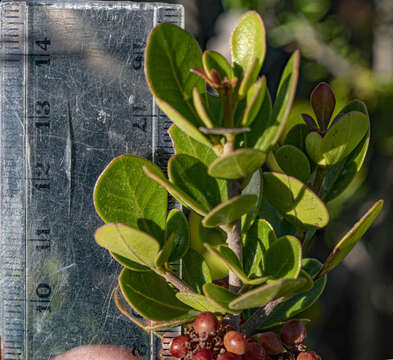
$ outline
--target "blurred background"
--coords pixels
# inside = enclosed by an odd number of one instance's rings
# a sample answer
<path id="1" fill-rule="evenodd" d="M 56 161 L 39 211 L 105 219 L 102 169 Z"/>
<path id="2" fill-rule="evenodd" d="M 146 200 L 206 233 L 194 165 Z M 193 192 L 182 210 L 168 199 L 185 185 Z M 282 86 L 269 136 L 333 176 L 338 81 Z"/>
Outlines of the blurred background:
<path id="1" fill-rule="evenodd" d="M 290 122 L 301 122 L 300 112 L 313 113 L 308 104 L 309 94 L 319 81 L 328 81 L 335 91 L 338 108 L 353 99 L 358 98 L 367 104 L 371 118 L 372 140 L 365 166 L 348 190 L 328 205 L 334 220 L 325 230 L 319 233 L 312 250 L 315 256 L 323 261 L 339 239 L 376 200 L 381 198 L 385 200 L 384 209 L 373 227 L 355 248 L 343 264 L 329 274 L 327 286 L 319 302 L 303 315 L 313 320 L 309 328 L 309 344 L 326 360 L 362 360 L 393 359 L 393 212 L 391 208 L 393 204 L 393 0 L 179 0 L 167 2 L 184 4 L 186 17 L 186 29 L 196 37 L 203 49 L 214 49 L 224 54 L 229 54 L 228 40 L 231 30 L 244 10 L 256 10 L 262 15 L 267 31 L 268 46 L 267 57 L 262 72 L 267 75 L 270 90 L 274 95 L 283 68 L 291 53 L 298 47 L 302 54 L 301 70 L 295 103 L 290 118 Z"/>

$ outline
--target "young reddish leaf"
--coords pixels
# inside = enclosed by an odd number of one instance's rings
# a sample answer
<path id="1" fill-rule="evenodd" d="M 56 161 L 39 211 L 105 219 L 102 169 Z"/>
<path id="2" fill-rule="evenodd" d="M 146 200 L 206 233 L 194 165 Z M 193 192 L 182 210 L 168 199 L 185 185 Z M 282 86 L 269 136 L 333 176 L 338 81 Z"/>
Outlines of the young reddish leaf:
<path id="1" fill-rule="evenodd" d="M 328 126 L 336 104 L 335 96 L 332 90 L 328 84 L 323 82 L 316 86 L 311 95 L 310 101 L 317 119 L 319 126 L 322 131 L 326 130 Z"/>

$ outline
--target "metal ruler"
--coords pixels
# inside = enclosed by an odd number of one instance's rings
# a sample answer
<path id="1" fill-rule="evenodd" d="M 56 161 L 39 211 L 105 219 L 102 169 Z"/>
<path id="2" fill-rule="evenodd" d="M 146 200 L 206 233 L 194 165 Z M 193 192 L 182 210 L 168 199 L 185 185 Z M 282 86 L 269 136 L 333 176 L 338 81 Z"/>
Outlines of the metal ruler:
<path id="1" fill-rule="evenodd" d="M 113 290 L 117 283 L 119 266 L 106 252 L 95 244 L 93 236 L 95 229 L 102 223 L 93 208 L 92 193 L 96 178 L 113 157 L 126 153 L 147 157 L 162 165 L 173 152 L 167 132 L 170 122 L 157 108 L 144 80 L 143 57 L 148 32 L 159 22 L 169 22 L 183 26 L 183 7 L 175 5 L 97 1 L 45 1 L 6 1 L 0 3 L 0 173 L 1 203 L 0 232 L 0 327 L 2 360 L 44 360 L 79 345 L 105 343 L 129 346 L 145 357 L 155 358 L 157 341 L 124 318 L 112 303 Z"/>

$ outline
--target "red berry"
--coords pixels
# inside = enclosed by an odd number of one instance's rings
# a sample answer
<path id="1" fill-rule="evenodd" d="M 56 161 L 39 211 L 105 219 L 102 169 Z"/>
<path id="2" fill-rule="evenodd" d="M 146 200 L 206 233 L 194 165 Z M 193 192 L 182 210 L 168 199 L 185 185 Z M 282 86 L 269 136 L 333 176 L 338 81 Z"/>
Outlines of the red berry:
<path id="1" fill-rule="evenodd" d="M 225 352 L 221 354 L 217 357 L 217 360 L 241 360 L 241 357 L 238 355 L 231 352 Z"/>
<path id="2" fill-rule="evenodd" d="M 281 330 L 281 339 L 285 344 L 292 345 L 302 343 L 306 337 L 306 330 L 305 326 L 300 320 L 296 319 L 292 319 L 292 320 L 287 321 L 283 326 Z"/>
<path id="3" fill-rule="evenodd" d="M 247 343 L 243 334 L 237 331 L 229 331 L 225 334 L 224 339 L 224 345 L 226 350 L 235 354 L 241 355 L 245 353 L 246 351 L 246 345 Z"/>
<path id="4" fill-rule="evenodd" d="M 193 354 L 192 360 L 213 360 L 213 355 L 211 351 L 207 349 L 201 349 L 197 351 Z"/>
<path id="5" fill-rule="evenodd" d="M 218 322 L 217 318 L 213 313 L 209 312 L 201 312 L 194 321 L 193 326 L 194 329 L 198 334 L 200 336 L 207 333 L 213 333 L 217 331 L 218 326 Z"/>
<path id="6" fill-rule="evenodd" d="M 281 342 L 280 337 L 275 333 L 270 331 L 261 334 L 258 341 L 265 349 L 268 354 L 272 355 L 276 355 L 280 354 L 283 350 L 283 346 Z"/>
<path id="7" fill-rule="evenodd" d="M 247 336 L 245 339 L 247 343 L 254 342 L 258 342 L 252 337 Z"/>
<path id="8" fill-rule="evenodd" d="M 176 337 L 172 340 L 170 348 L 170 352 L 173 356 L 177 358 L 181 358 L 185 356 L 188 350 L 189 341 L 189 337 L 185 335 L 181 335 Z"/>
<path id="9" fill-rule="evenodd" d="M 247 348 L 246 352 L 242 355 L 243 360 L 266 360 L 266 352 L 262 345 L 258 343 L 254 342 L 252 342 L 247 344 Z"/>
<path id="10" fill-rule="evenodd" d="M 314 352 L 303 352 L 299 353 L 296 360 L 320 360 L 320 357 Z"/>

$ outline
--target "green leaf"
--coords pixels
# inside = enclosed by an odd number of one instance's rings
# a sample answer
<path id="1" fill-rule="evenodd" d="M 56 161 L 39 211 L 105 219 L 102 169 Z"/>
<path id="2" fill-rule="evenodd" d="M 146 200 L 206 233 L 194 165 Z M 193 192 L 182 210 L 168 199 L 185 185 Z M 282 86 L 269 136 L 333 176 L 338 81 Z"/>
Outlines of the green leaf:
<path id="1" fill-rule="evenodd" d="M 155 322 L 154 325 L 144 327 L 146 331 L 155 331 L 160 330 L 173 329 L 174 327 L 193 322 L 198 315 L 199 311 L 191 310 L 184 315 L 180 316 L 179 316 L 177 320 L 169 321 L 165 321 Z"/>
<path id="2" fill-rule="evenodd" d="M 184 292 L 176 292 L 176 296 L 180 301 L 189 306 L 199 311 L 225 314 L 226 310 L 222 307 L 210 301 L 206 296 L 199 294 Z"/>
<path id="3" fill-rule="evenodd" d="M 249 278 L 255 276 L 262 276 L 261 265 L 263 269 L 263 255 L 274 241 L 276 241 L 276 237 L 273 229 L 267 221 L 263 219 L 258 219 L 243 237 L 242 241 L 243 243 L 243 265 L 245 273 Z"/>
<path id="4" fill-rule="evenodd" d="M 323 197 L 326 202 L 328 202 L 334 199 L 340 195 L 352 182 L 360 170 L 365 160 L 370 138 L 370 132 L 368 132 L 361 142 L 349 156 L 337 164 L 332 167 L 326 177 L 324 188 L 327 188 L 326 194 Z"/>
<path id="5" fill-rule="evenodd" d="M 338 243 L 330 254 L 318 275 L 318 277 L 322 276 L 333 269 L 335 267 L 344 259 L 356 244 L 366 232 L 382 209 L 383 205 L 383 200 L 378 200 L 367 212 Z"/>
<path id="6" fill-rule="evenodd" d="M 145 71 L 148 84 L 154 96 L 162 101 L 158 104 L 167 115 L 172 119 L 173 112 L 180 114 L 194 126 L 198 126 L 199 122 L 191 101 L 192 97 L 192 89 L 197 88 L 198 92 L 202 93 L 206 92 L 205 84 L 202 78 L 190 72 L 190 68 L 202 68 L 201 51 L 197 42 L 192 36 L 182 29 L 172 24 L 164 23 L 154 28 L 151 32 L 148 38 L 145 54 Z M 160 103 L 168 104 L 172 110 L 168 113 L 166 108 L 162 108 Z M 185 130 L 190 136 L 194 136 Z"/>
<path id="7" fill-rule="evenodd" d="M 296 238 L 292 236 L 283 236 L 273 242 L 264 254 L 264 274 L 270 277 L 269 281 L 290 278 L 296 279 L 301 269 L 302 249 L 300 241 Z"/>
<path id="8" fill-rule="evenodd" d="M 311 132 L 306 136 L 305 141 L 305 146 L 307 153 L 314 162 L 315 163 L 321 166 L 325 166 L 328 165 L 325 158 L 324 158 L 322 150 L 322 143 L 323 139 L 321 135 L 319 133 L 315 132 Z"/>
<path id="9" fill-rule="evenodd" d="M 284 143 L 287 145 L 292 145 L 296 147 L 304 152 L 306 151 L 305 146 L 305 140 L 306 136 L 310 133 L 310 131 L 306 124 L 297 124 L 289 130 Z"/>
<path id="10" fill-rule="evenodd" d="M 193 103 L 199 117 L 203 123 L 207 128 L 213 128 L 214 126 L 213 122 L 210 118 L 210 117 L 206 108 L 206 104 L 205 104 L 196 88 L 194 88 L 193 93 Z"/>
<path id="11" fill-rule="evenodd" d="M 203 205 L 202 205 L 197 201 L 192 198 L 178 187 L 166 179 L 162 172 L 159 172 L 155 170 L 144 167 L 144 170 L 148 177 L 149 177 L 158 183 L 163 187 L 174 197 L 181 203 L 185 206 L 192 209 L 200 215 L 204 216 L 208 213 L 204 209 Z"/>
<path id="12" fill-rule="evenodd" d="M 183 280 L 195 290 L 199 293 L 202 293 L 202 285 L 212 281 L 211 274 L 208 266 L 203 256 L 196 251 L 194 249 L 190 248 L 187 253 L 182 260 L 182 272 Z"/>
<path id="13" fill-rule="evenodd" d="M 182 113 L 178 111 L 168 103 L 159 98 L 156 98 L 156 103 L 181 130 L 182 130 L 197 141 L 205 145 L 209 146 L 211 145 L 209 141 L 206 136 L 201 133 L 196 126 L 189 121 Z"/>
<path id="14" fill-rule="evenodd" d="M 247 93 L 246 103 L 247 105 L 244 112 L 243 117 L 241 121 L 241 126 L 246 127 L 250 126 L 255 119 L 262 105 L 266 92 L 267 86 L 266 79 L 263 75 L 258 81 L 251 85 Z"/>
<path id="15" fill-rule="evenodd" d="M 160 249 L 158 241 L 148 234 L 141 231 L 122 224 L 106 224 L 97 229 L 95 233 L 95 239 L 98 244 L 99 245 L 117 254 L 140 264 L 151 267 L 155 267 L 155 259 Z"/>
<path id="16" fill-rule="evenodd" d="M 236 310 L 240 310 L 258 307 L 264 306 L 265 305 L 275 298 L 283 284 L 287 280 L 280 280 L 264 285 L 262 285 L 249 291 L 244 293 L 236 298 L 236 299 L 229 303 L 229 307 Z"/>
<path id="17" fill-rule="evenodd" d="M 278 140 L 285 126 L 295 95 L 297 85 L 299 70 L 300 58 L 300 54 L 297 50 L 289 60 L 285 68 L 281 78 L 271 115 L 268 121 L 264 123 L 262 134 L 258 141 L 256 147 L 261 150 L 266 152 L 274 146 Z"/>
<path id="18" fill-rule="evenodd" d="M 284 174 L 274 173 L 264 173 L 264 197 L 294 226 L 306 229 L 321 228 L 327 225 L 329 221 L 329 214 L 324 203 L 304 184 L 297 179 Z"/>
<path id="19" fill-rule="evenodd" d="M 266 158 L 266 154 L 256 149 L 239 149 L 231 153 L 217 158 L 210 166 L 208 172 L 210 176 L 223 179 L 236 179 L 245 178 L 251 175 L 262 166 Z"/>
<path id="20" fill-rule="evenodd" d="M 176 153 L 177 154 L 186 154 L 197 158 L 207 166 L 208 166 L 218 157 L 211 148 L 211 147 L 197 141 L 188 135 L 178 127 L 176 125 L 172 125 L 169 129 L 169 133 L 172 139 Z"/>
<path id="21" fill-rule="evenodd" d="M 175 320 L 180 318 L 188 313 L 190 308 L 178 300 L 175 294 L 175 290 L 169 286 L 165 280 L 153 272 L 135 272 L 128 269 L 123 269 L 119 278 L 120 287 L 123 294 L 133 309 L 146 318 L 155 321 L 164 321 Z"/>
<path id="22" fill-rule="evenodd" d="M 94 203 L 97 212 L 105 223 L 118 222 L 139 229 L 152 235 L 162 243 L 164 239 L 165 220 L 167 211 L 167 192 L 154 181 L 149 178 L 143 171 L 143 167 L 150 169 L 162 174 L 161 170 L 155 165 L 149 161 L 142 158 L 130 155 L 123 155 L 112 160 L 102 173 L 97 181 L 94 191 Z"/>
<path id="23" fill-rule="evenodd" d="M 172 157 L 168 164 L 168 175 L 171 182 L 193 199 L 198 199 L 198 203 L 202 206 L 203 210 L 207 212 L 221 202 L 220 192 L 218 183 L 216 179 L 208 175 L 208 168 L 199 160 L 191 156 L 184 154 L 180 154 Z"/>
<path id="24" fill-rule="evenodd" d="M 311 277 L 305 272 L 301 272 L 298 278 L 294 279 L 285 279 L 281 286 L 279 291 L 276 296 L 278 298 L 282 297 L 286 299 L 289 299 L 295 295 L 309 290 L 313 287 L 313 281 Z"/>
<path id="25" fill-rule="evenodd" d="M 326 285 L 326 276 L 323 276 L 315 281 L 312 289 L 306 292 L 296 295 L 290 299 L 278 305 L 265 320 L 262 325 L 262 329 L 270 328 L 281 322 L 292 318 L 310 307 L 321 295 Z M 302 264 L 302 269 L 308 273 L 312 278 L 319 272 L 323 265 L 317 259 L 303 259 Z"/>
<path id="26" fill-rule="evenodd" d="M 204 218 L 202 222 L 204 227 L 215 227 L 221 225 L 226 225 L 231 223 L 235 220 L 240 218 L 244 214 L 253 209 L 257 201 L 257 196 L 253 195 L 238 195 L 220 204 L 211 210 Z"/>
<path id="27" fill-rule="evenodd" d="M 158 253 L 155 259 L 155 265 L 156 267 L 160 267 L 164 265 L 169 259 L 169 257 L 173 251 L 174 247 L 174 243 L 175 233 L 172 233 L 168 238 L 161 250 Z"/>
<path id="28" fill-rule="evenodd" d="M 257 65 L 257 73 L 260 71 L 265 57 L 266 49 L 266 37 L 264 25 L 262 20 L 256 11 L 249 11 L 240 19 L 232 34 L 231 45 L 231 54 L 234 72 L 236 76 L 240 79 L 244 73 L 248 71 L 255 61 Z"/>
<path id="29" fill-rule="evenodd" d="M 226 245 L 219 245 L 214 247 L 207 243 L 203 243 L 204 247 L 211 253 L 218 258 L 223 261 L 223 262 L 228 268 L 228 269 L 234 273 L 240 278 L 243 283 L 251 285 L 257 285 L 266 282 L 268 278 L 266 277 L 261 277 L 253 279 L 249 279 L 243 270 L 242 266 L 239 261 L 235 253 Z"/>
<path id="30" fill-rule="evenodd" d="M 369 117 L 367 106 L 362 102 L 358 100 L 353 100 L 344 107 L 335 118 L 336 119 L 332 119 L 331 123 L 333 123 L 333 121 L 337 121 L 337 118 L 339 118 L 343 115 L 348 113 L 354 111 L 360 112 L 364 114 L 368 117 Z"/>
<path id="31" fill-rule="evenodd" d="M 169 258 L 170 262 L 176 261 L 182 258 L 187 252 L 190 246 L 190 237 L 187 218 L 185 216 L 181 211 L 177 209 L 170 210 L 167 220 L 166 232 L 168 236 L 169 235 L 174 234 L 174 246 Z"/>
<path id="32" fill-rule="evenodd" d="M 302 151 L 295 147 L 291 145 L 282 145 L 275 154 L 275 157 L 280 168 L 288 175 L 295 177 L 303 182 L 307 181 L 311 174 L 311 170 L 309 161 L 306 155 Z"/>
<path id="33" fill-rule="evenodd" d="M 265 130 L 270 126 L 269 123 L 271 117 L 272 111 L 272 102 L 270 94 L 268 89 L 266 89 L 266 93 L 262 104 L 258 114 L 255 119 L 251 125 L 251 131 L 244 135 L 245 139 L 246 145 L 251 148 L 253 147 L 257 149 L 262 150 L 264 145 L 265 139 Z"/>
<path id="34" fill-rule="evenodd" d="M 259 73 L 258 66 L 258 62 L 257 58 L 246 72 L 245 72 L 240 84 L 238 92 L 238 98 L 239 100 L 243 100 L 246 96 L 248 92 L 251 87 L 255 82 L 257 78 Z"/>
<path id="35" fill-rule="evenodd" d="M 229 307 L 229 303 L 236 299 L 237 295 L 230 291 L 222 287 L 212 283 L 208 283 L 203 285 L 203 291 L 206 297 L 213 303 L 222 308 L 224 312 L 227 312 L 236 314 L 240 312 L 232 309 Z"/>
<path id="36" fill-rule="evenodd" d="M 241 232 L 243 233 L 247 232 L 254 222 L 259 212 L 262 203 L 263 195 L 263 181 L 262 170 L 260 169 L 253 174 L 249 182 L 242 192 L 243 195 L 252 194 L 257 195 L 258 199 L 253 209 L 248 212 L 242 216 L 241 221 Z"/>
<path id="37" fill-rule="evenodd" d="M 322 141 L 321 147 L 321 151 L 328 165 L 332 165 L 336 164 L 351 153 L 361 141 L 368 131 L 369 127 L 369 118 L 363 113 L 354 111 L 344 115 L 329 129 Z"/>
<path id="38" fill-rule="evenodd" d="M 110 252 L 113 258 L 119 263 L 123 266 L 131 270 L 136 271 L 150 271 L 150 268 L 133 261 L 127 258 L 112 252 Z"/>
<path id="39" fill-rule="evenodd" d="M 214 69 L 217 71 L 222 81 L 225 77 L 229 80 L 231 80 L 233 76 L 231 67 L 227 60 L 222 55 L 215 51 L 207 50 L 202 54 L 202 60 L 203 66 L 205 73 L 210 75 L 211 70 Z"/>

